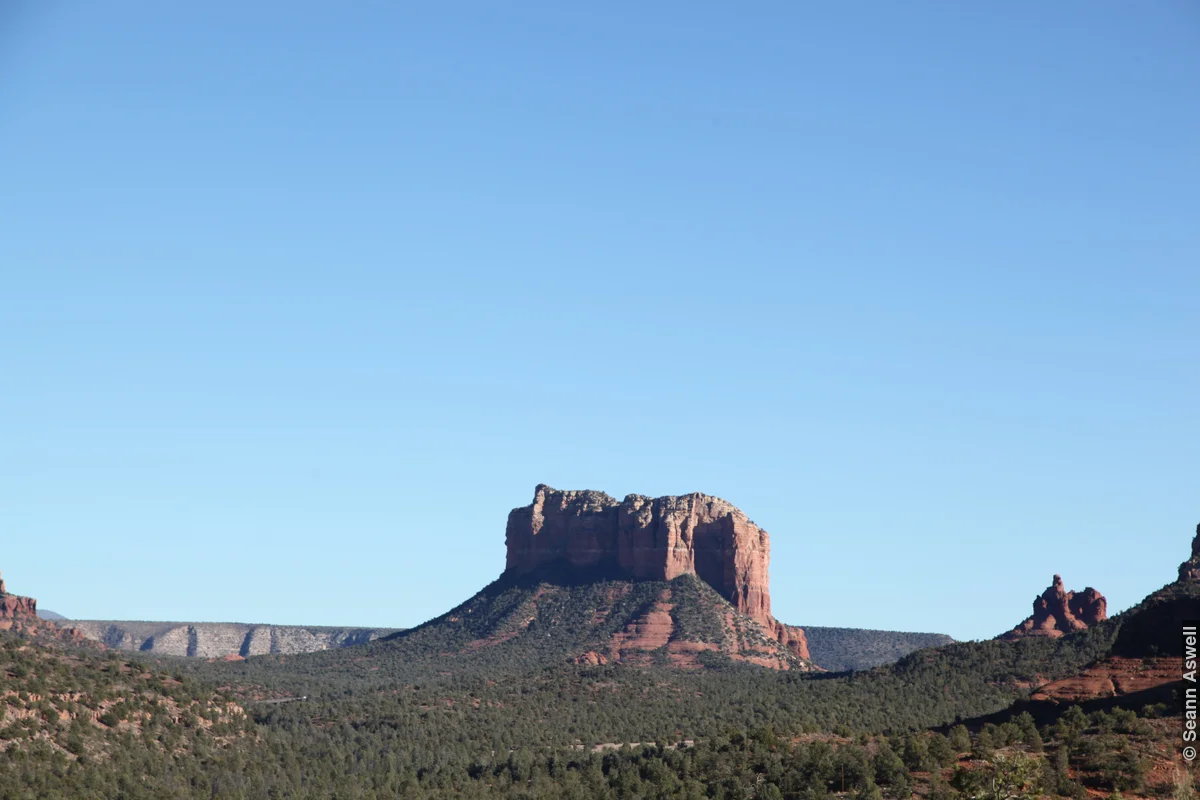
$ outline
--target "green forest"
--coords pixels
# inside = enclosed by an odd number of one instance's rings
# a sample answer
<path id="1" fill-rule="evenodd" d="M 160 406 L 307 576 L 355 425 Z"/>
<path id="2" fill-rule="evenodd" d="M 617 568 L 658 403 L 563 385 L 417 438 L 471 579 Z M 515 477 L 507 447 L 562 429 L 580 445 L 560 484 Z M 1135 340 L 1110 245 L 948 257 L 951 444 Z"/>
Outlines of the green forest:
<path id="1" fill-rule="evenodd" d="M 1095 628 L 1062 638 L 956 643 L 913 653 L 895 663 L 849 674 L 767 670 L 711 652 L 701 670 L 678 670 L 664 663 L 587 665 L 570 663 L 569 652 L 587 645 L 596 632 L 570 621 L 591 617 L 612 585 L 562 586 L 496 586 L 439 619 L 387 641 L 300 656 L 263 656 L 243 661 L 141 660 L 120 654 L 53 645 L 11 632 L 0 633 L 0 673 L 5 715 L 0 727 L 0 798 L 207 798 L 720 798 L 927 797 L 933 800 L 985 797 L 983 784 L 999 775 L 1018 786 L 1012 797 L 1179 793 L 1188 788 L 1185 779 L 1155 780 L 1153 767 L 1176 724 L 1170 703 L 1147 703 L 1135 708 L 1065 706 L 1048 717 L 1017 710 L 1034 685 L 1071 674 L 1118 649 L 1147 658 L 1163 646 L 1157 619 L 1194 612 L 1200 592 L 1180 585 Z M 699 591 L 681 605 L 682 635 L 715 639 L 726 635 L 705 611 L 708 599 Z M 612 627 L 655 597 L 664 587 L 649 581 L 622 594 Z M 544 607 L 530 627 L 516 633 L 510 623 L 537 592 Z M 471 649 L 484 636 L 496 643 Z"/>

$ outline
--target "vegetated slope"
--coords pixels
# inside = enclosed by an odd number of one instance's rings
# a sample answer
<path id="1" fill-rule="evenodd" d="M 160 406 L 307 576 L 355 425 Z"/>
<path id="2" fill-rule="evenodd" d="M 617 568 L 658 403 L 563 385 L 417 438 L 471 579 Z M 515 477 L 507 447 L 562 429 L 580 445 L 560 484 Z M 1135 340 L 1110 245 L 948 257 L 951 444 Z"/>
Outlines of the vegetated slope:
<path id="1" fill-rule="evenodd" d="M 1113 646 L 1114 655 L 1129 657 L 1168 657 L 1177 658 L 1183 655 L 1182 628 L 1184 621 L 1200 619 L 1200 583 L 1189 581 L 1176 581 L 1151 594 L 1134 607 L 1113 618 L 1120 628 Z"/>
<path id="2" fill-rule="evenodd" d="M 1190 558 L 1180 565 L 1177 580 L 1150 594 L 1135 606 L 1094 626 L 1105 631 L 1112 644 L 1101 656 L 1077 671 L 1039 687 L 1028 702 L 1021 701 L 992 718 L 1002 719 L 1019 711 L 1027 711 L 1036 718 L 1047 720 L 1056 718 L 1068 704 L 1079 704 L 1089 710 L 1136 710 L 1149 705 L 1177 710 L 1182 707 L 1177 703 L 1180 686 L 1179 658 L 1183 655 L 1182 629 L 1185 621 L 1200 619 L 1200 528 L 1199 524 L 1192 542 Z M 1061 582 L 1055 575 L 1055 587 L 1041 598 L 1062 599 Z M 1103 617 L 1106 605 L 1102 602 L 1098 610 Z"/>
<path id="3" fill-rule="evenodd" d="M 170 796 L 188 780 L 175 774 L 175 764 L 182 758 L 201 759 L 248 735 L 252 728 L 242 708 L 226 696 L 182 674 L 171 674 L 99 649 L 50 646 L 43 640 L 0 630 L 0 797 L 30 797 L 21 788 L 41 787 L 49 797 L 120 796 L 148 798 Z"/>
<path id="4" fill-rule="evenodd" d="M 1147 706 L 1164 705 L 1170 709 L 1178 708 L 1175 698 L 1180 686 L 1181 629 L 1184 621 L 1200 619 L 1200 584 L 1192 582 L 1175 582 L 1156 591 L 1132 608 L 1101 624 L 1109 630 L 1110 647 L 1079 669 L 1036 686 L 1029 699 L 1022 698 L 1007 708 L 971 722 L 976 726 L 983 723 L 1004 721 L 1026 711 L 1040 722 L 1053 722 L 1070 706 L 1078 704 L 1086 711 L 1139 710 Z"/>
<path id="5" fill-rule="evenodd" d="M 810 665 L 785 648 L 755 620 L 739 612 L 706 583 L 687 573 L 670 581 L 613 579 L 575 569 L 565 572 L 549 569 L 521 576 L 505 575 L 449 612 L 417 628 L 388 637 L 418 664 L 434 653 L 444 669 L 449 654 L 471 660 L 492 660 L 526 668 L 572 661 L 595 664 L 618 663 L 698 668 L 720 658 L 780 669 L 810 669 Z"/>
<path id="6" fill-rule="evenodd" d="M 917 650 L 951 644 L 956 640 L 944 634 L 888 631 L 865 629 L 811 626 L 803 625 L 803 629 L 807 636 L 809 651 L 815 664 L 823 669 L 836 672 L 867 669 L 893 662 Z"/>
<path id="7" fill-rule="evenodd" d="M 175 661 L 176 668 L 250 695 L 315 694 L 311 702 L 245 706 L 256 724 L 252 735 L 209 740 L 204 727 L 175 726 L 184 739 L 170 757 L 133 731 L 112 751 L 72 762 L 67 754 L 14 755 L 1 771 L 0 796 L 93 797 L 387 797 L 424 798 L 509 797 L 661 797 L 823 796 L 843 786 L 862 795 L 877 783 L 892 795 L 905 796 L 922 768 L 953 763 L 973 745 L 926 733 L 874 739 L 861 745 L 841 736 L 791 737 L 803 731 L 903 730 L 977 708 L 996 708 L 1024 691 L 1028 676 L 1087 661 L 1112 643 L 1098 630 L 1054 640 L 966 643 L 914 653 L 894 665 L 838 676 L 765 669 L 714 653 L 708 670 L 681 670 L 656 663 L 570 664 L 559 647 L 540 652 L 520 634 L 497 644 L 465 650 L 440 650 L 441 645 L 478 641 L 480 632 L 508 632 L 509 613 L 493 619 L 426 629 L 426 635 L 298 656 L 269 655 L 238 662 Z M 627 742 L 675 742 L 695 737 L 698 746 L 675 750 L 654 746 L 617 753 L 592 753 L 594 745 Z M 988 733 L 987 747 L 999 747 L 1030 734 L 1018 725 Z M 123 670 L 102 671 L 106 680 L 129 681 Z M 529 598 L 517 592 L 512 606 L 519 610 Z M 985 752 L 982 732 L 973 748 Z M 71 676 L 91 674 L 76 667 Z"/>
<path id="8" fill-rule="evenodd" d="M 393 634 L 401 629 L 316 626 L 260 625 L 239 623 L 72 620 L 68 623 L 88 638 L 112 648 L 150 653 L 156 655 L 214 658 L 233 656 L 245 657 L 272 653 L 295 654 L 356 645 Z"/>
<path id="9" fill-rule="evenodd" d="M 619 600 L 607 601 L 618 585 L 601 583 L 538 592 L 538 587 L 495 587 L 454 610 L 445 618 L 398 637 L 357 648 L 286 657 L 269 656 L 233 663 L 188 662 L 193 671 L 251 692 L 259 687 L 314 698 L 309 704 L 279 713 L 325 719 L 358 720 L 368 728 L 380 719 L 403 720 L 410 731 L 444 731 L 446 736 L 549 747 L 617 741 L 666 741 L 675 736 L 703 736 L 724 726 L 776 725 L 780 730 L 904 730 L 935 726 L 1003 709 L 1046 681 L 1072 674 L 1110 648 L 1112 629 L 1100 628 L 1061 638 L 959 643 L 912 653 L 896 663 L 861 672 L 831 676 L 763 669 L 714 649 L 696 654 L 704 670 L 673 667 L 668 646 L 603 663 L 579 658 L 614 638 L 658 602 L 664 587 L 678 589 L 692 579 L 684 577 L 668 585 L 655 582 L 625 584 Z M 686 601 L 674 610 L 677 629 L 698 640 L 731 636 L 705 614 L 690 615 Z M 609 602 L 607 614 L 599 614 L 600 603 Z"/>
<path id="10" fill-rule="evenodd" d="M 302 655 L 271 655 L 231 662 L 178 659 L 174 667 L 240 697 L 256 725 L 251 736 L 210 743 L 200 728 L 177 727 L 197 734 L 169 762 L 141 736 L 130 735 L 134 755 L 126 758 L 124 744 L 100 761 L 71 762 L 66 753 L 16 765 L 20 773 L 4 773 L 14 785 L 51 787 L 42 796 L 327 797 L 331 796 L 482 797 L 750 796 L 768 782 L 793 797 L 838 790 L 843 773 L 856 793 L 877 784 L 901 796 L 925 763 L 951 764 L 966 751 L 1008 746 L 1031 736 L 1021 725 L 998 726 L 954 747 L 946 737 L 904 733 L 1005 708 L 1048 680 L 1070 675 L 1110 650 L 1118 632 L 1117 622 L 1056 639 L 959 643 L 912 653 L 894 664 L 839 676 L 776 670 L 738 661 L 719 649 L 697 653 L 707 669 L 672 667 L 669 649 L 635 649 L 604 665 L 580 659 L 605 644 L 623 654 L 629 640 L 613 640 L 654 613 L 667 613 L 676 640 L 719 643 L 739 633 L 726 627 L 702 584 L 687 576 L 672 582 L 598 582 L 567 586 L 541 583 L 494 585 L 441 618 L 389 641 Z M 590 752 L 605 743 L 671 742 L 695 738 L 698 747 L 674 751 L 654 746 L 606 756 Z M 1096 739 L 1092 752 L 1067 746 L 1083 774 L 1098 758 L 1126 758 L 1105 740 Z M 876 738 L 865 747 L 821 732 L 891 732 L 891 741 Z M 307 694 L 311 700 L 281 705 L 252 704 L 254 698 Z M 168 791 L 141 795 L 143 771 Z M 1097 729 L 1133 723 L 1097 718 L 1080 723 Z M 103 791 L 73 791 L 84 780 L 103 786 Z M 1096 786 L 1111 787 L 1114 780 L 1096 772 Z M 670 590 L 670 610 L 657 610 Z"/>
<path id="11" fill-rule="evenodd" d="M 974 750 L 989 751 L 1017 724 L 1042 727 L 1039 737 L 1026 736 L 1030 759 L 1042 759 L 1043 789 L 1063 797 L 1086 798 L 1087 790 L 1106 792 L 1120 791 L 1127 796 L 1191 796 L 1192 779 L 1179 765 L 1181 624 L 1184 620 L 1200 618 L 1200 584 L 1180 580 L 1152 594 L 1136 606 L 1096 626 L 1105 630 L 1067 636 L 1065 640 L 1099 636 L 1110 645 L 1094 659 L 1067 675 L 1049 676 L 1029 695 L 994 713 L 964 720 L 965 726 L 977 732 Z"/>

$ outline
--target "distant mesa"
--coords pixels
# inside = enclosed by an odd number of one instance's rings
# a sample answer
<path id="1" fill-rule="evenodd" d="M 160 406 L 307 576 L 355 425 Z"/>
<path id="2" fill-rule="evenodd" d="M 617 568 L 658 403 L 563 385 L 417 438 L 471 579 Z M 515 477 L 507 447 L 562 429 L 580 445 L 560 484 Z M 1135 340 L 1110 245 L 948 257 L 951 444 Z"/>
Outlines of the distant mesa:
<path id="1" fill-rule="evenodd" d="M 768 533 L 750 521 L 743 512 L 723 499 L 699 493 L 653 498 L 630 493 L 622 502 L 600 491 L 560 491 L 540 483 L 536 488 L 532 504 L 511 511 L 506 530 L 506 576 L 521 575 L 552 567 L 601 571 L 621 577 L 668 582 L 682 575 L 694 575 L 714 589 L 740 613 L 759 623 L 766 632 L 798 659 L 811 661 L 803 629 L 783 624 L 772 617 L 768 580 L 770 546 Z"/>
<path id="2" fill-rule="evenodd" d="M 896 661 L 914 651 L 929 648 L 941 647 L 956 642 L 953 638 L 943 634 L 813 626 L 803 625 L 813 663 L 826 670 L 836 672 L 869 669 Z"/>
<path id="3" fill-rule="evenodd" d="M 1095 588 L 1087 587 L 1081 592 L 1065 591 L 1061 576 L 1055 573 L 1052 583 L 1033 603 L 1033 614 L 1011 631 L 999 637 L 1008 640 L 1031 636 L 1057 638 L 1069 633 L 1089 628 L 1107 619 L 1107 600 Z"/>
<path id="4" fill-rule="evenodd" d="M 398 629 L 352 628 L 310 626 L 260 625 L 233 623 L 157 622 L 73 620 L 68 623 L 84 636 L 110 648 L 161 655 L 206 658 L 247 657 L 256 655 L 277 654 L 289 655 L 314 652 L 362 644 L 396 633 Z"/>
<path id="5" fill-rule="evenodd" d="M 42 608 L 37 611 L 38 616 L 43 620 L 57 622 L 65 621 L 69 618 L 50 610 Z"/>

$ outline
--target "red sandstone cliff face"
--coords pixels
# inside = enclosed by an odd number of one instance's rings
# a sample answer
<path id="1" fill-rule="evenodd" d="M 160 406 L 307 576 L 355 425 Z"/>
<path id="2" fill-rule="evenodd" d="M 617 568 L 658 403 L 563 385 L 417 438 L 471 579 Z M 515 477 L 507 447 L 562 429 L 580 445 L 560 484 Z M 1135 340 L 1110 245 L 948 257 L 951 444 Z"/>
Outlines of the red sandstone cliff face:
<path id="1" fill-rule="evenodd" d="M 540 566 L 562 560 L 576 567 L 591 567 L 603 565 L 612 560 L 616 553 L 615 536 L 617 501 L 603 492 L 585 491 L 560 492 L 540 484 L 536 489 L 533 504 L 512 510 L 509 515 L 506 532 L 506 571 L 527 572 Z"/>
<path id="2" fill-rule="evenodd" d="M 769 535 L 752 522 L 737 508 L 721 499 L 696 493 L 678 497 L 651 498 L 630 494 L 617 509 L 617 556 L 620 566 L 637 577 L 670 580 L 683 574 L 694 574 L 715 588 L 741 612 L 766 624 L 771 618 L 768 578 Z"/>
<path id="3" fill-rule="evenodd" d="M 19 629 L 37 629 L 51 624 L 41 620 L 37 615 L 36 608 L 36 600 L 33 598 L 9 594 L 6 590 L 4 582 L 0 577 L 0 630 Z"/>
<path id="4" fill-rule="evenodd" d="M 15 619 L 22 618 L 37 619 L 36 602 L 34 598 L 8 594 L 4 582 L 0 577 L 0 619 Z"/>
<path id="5" fill-rule="evenodd" d="M 1090 586 L 1080 593 L 1065 591 L 1061 577 L 1056 574 L 1050 587 L 1034 601 L 1032 615 L 1011 631 L 1000 638 L 1012 639 L 1028 636 L 1039 636 L 1056 638 L 1077 630 L 1083 630 L 1106 619 L 1106 598 Z"/>
<path id="6" fill-rule="evenodd" d="M 806 635 L 802 628 L 788 625 L 775 621 L 774 637 L 797 657 L 807 661 L 811 661 Z"/>
<path id="7" fill-rule="evenodd" d="M 768 579 L 769 536 L 736 507 L 722 499 L 698 493 L 656 498 L 630 495 L 620 502 L 600 491 L 560 491 L 539 484 L 532 505 L 511 511 L 506 530 L 506 571 L 525 573 L 554 562 L 564 562 L 573 566 L 614 568 L 633 577 L 654 580 L 670 580 L 684 574 L 694 574 L 709 584 L 741 612 L 761 623 L 800 658 L 810 658 L 803 630 L 776 622 L 771 613 Z"/>

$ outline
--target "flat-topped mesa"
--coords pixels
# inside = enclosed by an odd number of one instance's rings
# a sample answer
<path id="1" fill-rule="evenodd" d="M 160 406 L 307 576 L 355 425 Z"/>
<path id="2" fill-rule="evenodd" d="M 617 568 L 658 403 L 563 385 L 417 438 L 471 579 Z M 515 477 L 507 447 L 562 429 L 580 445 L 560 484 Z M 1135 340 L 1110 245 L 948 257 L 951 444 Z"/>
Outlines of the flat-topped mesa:
<path id="1" fill-rule="evenodd" d="M 1075 631 L 1086 629 L 1107 619 L 1105 597 L 1093 588 L 1087 587 L 1081 592 L 1069 592 L 1065 590 L 1061 577 L 1056 574 L 1050 587 L 1034 600 L 1032 615 L 1011 631 L 999 638 L 1013 639 L 1029 636 L 1056 638 Z"/>
<path id="2" fill-rule="evenodd" d="M 600 491 L 561 491 L 538 484 L 532 505 L 512 510 L 508 519 L 506 572 L 522 574 L 559 561 L 575 567 L 609 569 L 638 579 L 671 580 L 683 574 L 694 574 L 714 588 L 739 611 L 763 624 L 767 631 L 801 658 L 809 658 L 803 630 L 778 623 L 771 615 L 768 575 L 770 536 L 731 503 L 701 493 L 653 498 L 632 494 L 620 502 Z"/>
<path id="3" fill-rule="evenodd" d="M 0 577 L 0 620 L 17 620 L 22 619 L 37 620 L 36 600 L 32 598 L 9 594 L 6 590 L 2 577 Z"/>

